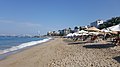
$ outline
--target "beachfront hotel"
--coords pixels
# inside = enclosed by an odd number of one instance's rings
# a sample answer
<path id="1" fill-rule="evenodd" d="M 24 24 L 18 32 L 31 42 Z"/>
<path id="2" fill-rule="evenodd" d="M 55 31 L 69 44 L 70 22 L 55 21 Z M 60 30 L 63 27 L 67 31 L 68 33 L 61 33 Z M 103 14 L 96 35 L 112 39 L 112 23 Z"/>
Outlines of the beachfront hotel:
<path id="1" fill-rule="evenodd" d="M 100 24 L 103 24 L 105 22 L 102 20 L 98 20 L 89 24 L 91 25 L 89 26 L 96 27 L 98 28 Z"/>

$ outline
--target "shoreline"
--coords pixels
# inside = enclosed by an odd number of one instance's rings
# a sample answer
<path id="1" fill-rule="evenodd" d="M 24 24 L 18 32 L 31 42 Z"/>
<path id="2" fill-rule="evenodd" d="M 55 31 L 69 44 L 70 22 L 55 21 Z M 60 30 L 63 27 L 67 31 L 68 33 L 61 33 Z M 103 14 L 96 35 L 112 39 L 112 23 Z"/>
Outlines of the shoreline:
<path id="1" fill-rule="evenodd" d="M 52 40 L 53 38 L 45 38 L 45 39 L 48 39 L 48 41 L 45 41 L 45 42 L 41 42 L 42 43 L 35 44 L 31 46 L 25 47 L 17 50 L 11 51 L 6 53 L 8 53 L 0 54 L 0 61 L 6 59 L 6 57 L 9 57 L 9 56 L 22 52 L 22 51 L 25 51 L 25 50 L 29 49 L 35 46 L 37 46 L 37 45 L 42 45 L 43 43 L 49 42 L 50 40 Z M 43 41 L 44 39 L 39 41 Z M 27 43 L 30 43 L 30 42 L 27 42 Z M 1 53 L 2 53 L 2 50 Z M 32 41 L 31 41 L 32 42 Z M 24 44 L 24 43 L 23 43 Z M 19 46 L 19 45 L 18 45 Z"/>
<path id="2" fill-rule="evenodd" d="M 28 49 L 13 55 L 9 56 L 5 59 L 0 61 L 0 66 L 3 67 L 74 67 L 72 66 L 79 67 L 96 67 L 100 66 L 105 67 L 103 66 L 114 67 L 119 67 L 120 65 L 120 63 L 116 60 L 114 58 L 120 55 L 120 52 L 112 49 L 110 49 L 115 47 L 107 46 L 107 48 L 94 48 L 90 47 L 90 48 L 86 46 L 95 45 L 92 43 L 83 43 L 83 44 L 79 42 L 75 43 L 66 41 L 62 38 L 56 38 L 53 40 L 49 40 L 51 41 L 43 43 L 40 45 L 34 46 Z M 104 43 L 103 45 L 105 45 Z"/>

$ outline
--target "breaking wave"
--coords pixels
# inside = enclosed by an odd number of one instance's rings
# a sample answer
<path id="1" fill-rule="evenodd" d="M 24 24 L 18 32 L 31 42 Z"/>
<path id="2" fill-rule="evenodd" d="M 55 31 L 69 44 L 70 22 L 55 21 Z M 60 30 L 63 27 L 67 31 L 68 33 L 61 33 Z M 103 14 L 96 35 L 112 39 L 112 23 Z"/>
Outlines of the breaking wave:
<path id="1" fill-rule="evenodd" d="M 48 38 L 41 40 L 37 41 L 33 41 L 25 43 L 23 43 L 17 46 L 13 46 L 10 48 L 2 50 L 0 50 L 0 54 L 3 54 L 14 51 L 27 47 L 37 45 L 37 44 L 46 42 L 50 40 L 51 39 L 53 38 Z"/>

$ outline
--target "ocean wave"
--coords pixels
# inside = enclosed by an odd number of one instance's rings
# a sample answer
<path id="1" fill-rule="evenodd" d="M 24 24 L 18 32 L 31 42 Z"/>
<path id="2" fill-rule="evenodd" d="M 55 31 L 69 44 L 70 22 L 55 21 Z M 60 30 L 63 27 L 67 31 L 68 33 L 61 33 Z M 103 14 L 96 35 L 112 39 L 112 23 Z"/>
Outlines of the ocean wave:
<path id="1" fill-rule="evenodd" d="M 49 41 L 49 40 L 53 38 L 47 38 L 42 40 L 37 41 L 33 41 L 25 43 L 23 43 L 17 46 L 13 46 L 10 48 L 0 51 L 0 54 L 4 54 L 9 52 L 14 51 L 27 47 L 37 45 L 37 44 Z"/>

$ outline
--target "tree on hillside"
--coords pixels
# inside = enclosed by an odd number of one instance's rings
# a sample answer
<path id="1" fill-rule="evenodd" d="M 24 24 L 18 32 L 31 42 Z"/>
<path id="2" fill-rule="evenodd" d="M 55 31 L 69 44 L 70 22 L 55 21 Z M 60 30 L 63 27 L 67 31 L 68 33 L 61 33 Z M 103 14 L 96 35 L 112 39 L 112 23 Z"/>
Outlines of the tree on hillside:
<path id="1" fill-rule="evenodd" d="M 120 17 L 114 17 L 108 20 L 102 24 L 99 25 L 99 29 L 101 29 L 109 27 L 116 25 L 120 23 Z"/>
<path id="2" fill-rule="evenodd" d="M 80 25 L 79 30 L 79 31 L 83 29 L 82 28 Z"/>
<path id="3" fill-rule="evenodd" d="M 74 28 L 75 29 L 79 29 L 76 25 Z"/>

